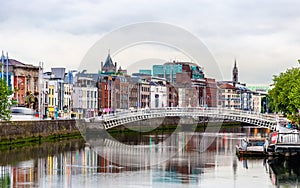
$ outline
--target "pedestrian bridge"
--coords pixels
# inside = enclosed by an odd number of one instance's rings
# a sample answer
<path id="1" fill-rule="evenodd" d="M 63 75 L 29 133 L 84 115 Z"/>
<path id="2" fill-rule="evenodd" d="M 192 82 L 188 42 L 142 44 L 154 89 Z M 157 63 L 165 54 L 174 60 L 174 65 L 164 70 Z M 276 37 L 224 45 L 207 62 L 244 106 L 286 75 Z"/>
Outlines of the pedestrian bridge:
<path id="1" fill-rule="evenodd" d="M 255 112 L 238 110 L 221 108 L 204 108 L 200 107 L 192 108 L 187 108 L 169 107 L 167 108 L 147 108 L 138 110 L 134 112 L 130 111 L 118 112 L 118 113 L 103 115 L 102 117 L 90 118 L 89 121 L 92 122 L 98 122 L 102 124 L 105 129 L 109 129 L 120 126 L 125 124 L 154 118 L 169 117 L 188 117 L 193 118 L 196 120 L 201 117 L 205 117 L 223 120 L 230 120 L 247 123 L 258 126 L 268 128 L 274 131 L 276 130 L 277 123 L 277 119 L 275 115 L 265 114 Z"/>

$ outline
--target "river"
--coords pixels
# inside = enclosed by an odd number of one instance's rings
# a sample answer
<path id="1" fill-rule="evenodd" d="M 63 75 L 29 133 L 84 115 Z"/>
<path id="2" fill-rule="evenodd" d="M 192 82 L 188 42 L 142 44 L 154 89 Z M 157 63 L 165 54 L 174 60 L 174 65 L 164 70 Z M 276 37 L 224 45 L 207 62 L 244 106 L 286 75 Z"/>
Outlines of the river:
<path id="1" fill-rule="evenodd" d="M 235 146 L 240 143 L 241 138 L 252 135 L 265 137 L 268 133 L 266 129 L 251 127 L 239 127 L 237 128 L 222 128 L 218 133 L 188 132 L 147 134 L 131 136 L 120 135 L 117 140 L 101 139 L 92 140 L 87 143 L 82 139 L 68 140 L 55 143 L 45 143 L 35 146 L 0 151 L 0 186 L 5 187 L 41 187 L 45 188 L 70 187 L 74 188 L 89 187 L 157 187 L 161 188 L 168 187 L 209 187 L 223 188 L 240 187 L 244 188 L 263 187 L 300 187 L 299 179 L 300 171 L 299 159 L 288 160 L 280 158 L 256 159 L 239 159 L 235 154 Z"/>

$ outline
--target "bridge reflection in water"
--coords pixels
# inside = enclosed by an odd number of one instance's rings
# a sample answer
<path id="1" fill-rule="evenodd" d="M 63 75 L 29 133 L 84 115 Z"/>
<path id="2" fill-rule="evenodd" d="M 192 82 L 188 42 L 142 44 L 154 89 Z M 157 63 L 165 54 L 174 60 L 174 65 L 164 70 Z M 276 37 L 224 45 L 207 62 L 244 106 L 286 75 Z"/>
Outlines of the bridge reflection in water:
<path id="1" fill-rule="evenodd" d="M 11 151 L 1 152 L 1 174 L 0 172 L 1 185 L 8 184 L 12 187 L 112 187 L 131 187 L 135 186 L 144 187 L 167 187 L 185 184 L 192 186 L 200 186 L 209 187 L 222 185 L 222 187 L 252 187 L 257 184 L 264 187 L 272 186 L 269 175 L 262 166 L 262 160 L 258 163 L 248 163 L 249 168 L 245 171 L 243 167 L 243 161 L 239 161 L 235 154 L 235 145 L 240 142 L 241 137 L 255 134 L 265 136 L 265 129 L 251 128 L 228 128 L 226 129 L 221 129 L 220 132 L 210 136 L 215 138 L 212 143 L 205 152 L 199 152 L 199 142 L 203 139 L 204 133 L 197 133 L 193 134 L 188 132 L 179 133 L 174 136 L 160 148 L 150 147 L 152 142 L 152 144 L 162 142 L 170 134 L 155 134 L 129 137 L 125 144 L 135 143 L 139 143 L 141 148 L 149 147 L 149 151 L 137 150 L 130 152 L 121 153 L 124 148 L 119 146 L 112 140 L 104 139 L 101 142 L 108 144 L 103 148 L 98 148 L 91 145 L 85 144 L 80 141 L 70 141 L 59 143 L 52 145 L 40 146 L 12 152 Z M 156 156 L 166 160 L 154 165 L 146 165 L 145 161 L 149 160 L 149 153 L 156 153 Z M 253 184 L 253 179 L 248 177 L 259 176 Z M 101 149 L 101 156 L 96 153 Z M 95 139 L 95 143 L 101 141 Z M 254 169 L 255 174 L 250 170 Z M 14 160 L 10 159 L 15 156 Z M 29 156 L 24 156 L 24 153 Z M 40 153 L 42 150 L 44 154 Z"/>

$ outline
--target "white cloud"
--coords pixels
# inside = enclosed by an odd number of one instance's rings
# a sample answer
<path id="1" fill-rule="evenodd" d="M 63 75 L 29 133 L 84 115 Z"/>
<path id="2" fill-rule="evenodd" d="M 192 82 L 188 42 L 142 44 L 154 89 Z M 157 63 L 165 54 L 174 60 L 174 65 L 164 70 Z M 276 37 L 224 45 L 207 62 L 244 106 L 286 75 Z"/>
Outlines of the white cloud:
<path id="1" fill-rule="evenodd" d="M 185 1 L 173 0 L 157 1 L 135 0 L 100 1 L 92 0 L 88 1 L 72 0 L 62 1 L 58 0 L 44 1 L 35 0 L 25 3 L 18 0 L 10 0 L 1 3 L 0 12 L 0 26 L 1 30 L 0 39 L 2 49 L 9 52 L 10 57 L 29 63 L 36 64 L 40 61 L 44 61 L 47 67 L 56 66 L 64 66 L 69 69 L 77 68 L 84 55 L 93 44 L 103 35 L 121 26 L 133 23 L 147 21 L 160 21 L 176 25 L 186 29 L 200 38 L 207 46 L 215 56 L 219 64 L 225 79 L 231 79 L 231 74 L 234 58 L 237 58 L 241 81 L 248 83 L 270 83 L 273 75 L 283 71 L 292 66 L 298 66 L 297 60 L 299 56 L 300 46 L 300 24 L 299 26 L 300 16 L 298 9 L 300 2 L 291 0 L 285 1 L 278 0 L 270 1 L 240 1 L 234 0 L 224 1 L 220 0 L 212 1 Z M 99 62 L 106 60 L 99 56 Z M 122 64 L 121 60 L 117 61 Z"/>

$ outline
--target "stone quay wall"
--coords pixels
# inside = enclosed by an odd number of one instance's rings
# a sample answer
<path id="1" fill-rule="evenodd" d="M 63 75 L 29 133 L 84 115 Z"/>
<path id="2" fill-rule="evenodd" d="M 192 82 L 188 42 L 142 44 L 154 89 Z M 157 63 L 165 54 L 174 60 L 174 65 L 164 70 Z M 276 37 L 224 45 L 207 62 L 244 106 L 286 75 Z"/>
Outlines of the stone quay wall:
<path id="1" fill-rule="evenodd" d="M 76 121 L 74 120 L 41 120 L 39 121 L 0 121 L 0 141 L 6 139 L 15 139 L 19 138 L 36 137 L 45 137 L 53 135 L 62 135 L 66 134 L 79 133 L 79 131 L 77 127 L 76 126 Z"/>

